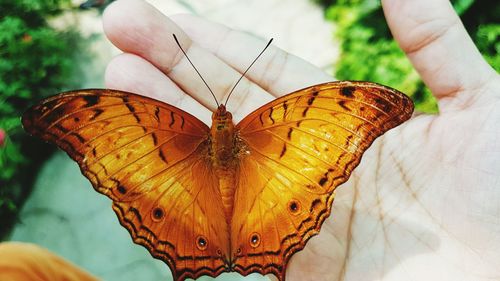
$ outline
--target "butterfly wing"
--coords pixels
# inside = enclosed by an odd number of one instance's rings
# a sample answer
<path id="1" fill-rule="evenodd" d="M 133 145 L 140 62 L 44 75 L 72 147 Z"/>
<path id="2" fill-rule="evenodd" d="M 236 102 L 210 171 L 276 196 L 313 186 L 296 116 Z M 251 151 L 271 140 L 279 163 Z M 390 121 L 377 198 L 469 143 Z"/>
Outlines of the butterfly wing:
<path id="1" fill-rule="evenodd" d="M 236 126 L 240 137 L 247 147 L 248 153 L 241 159 L 237 190 L 236 188 L 234 214 L 231 227 L 232 258 L 235 270 L 245 275 L 255 271 L 264 274 L 271 273 L 284 280 L 286 264 L 292 255 L 303 248 L 309 238 L 318 233 L 323 222 L 330 215 L 335 188 L 346 181 L 355 167 L 359 164 L 363 153 L 377 137 L 411 117 L 413 105 L 409 98 L 395 90 L 374 83 L 342 81 L 316 85 L 279 98 L 263 106 L 245 118 Z"/>
<path id="2" fill-rule="evenodd" d="M 79 165 L 83 173 L 91 182 L 95 190 L 113 199 L 113 208 L 123 226 L 128 229 L 134 241 L 146 247 L 152 255 L 166 262 L 169 266 L 175 279 L 195 278 L 204 274 L 215 276 L 226 270 L 229 244 L 228 232 L 218 188 L 218 181 L 213 172 L 207 156 L 209 128 L 199 120 L 177 108 L 139 95 L 113 90 L 82 90 L 62 94 L 45 100 L 30 109 L 23 115 L 22 123 L 29 133 L 57 145 L 68 153 Z"/>

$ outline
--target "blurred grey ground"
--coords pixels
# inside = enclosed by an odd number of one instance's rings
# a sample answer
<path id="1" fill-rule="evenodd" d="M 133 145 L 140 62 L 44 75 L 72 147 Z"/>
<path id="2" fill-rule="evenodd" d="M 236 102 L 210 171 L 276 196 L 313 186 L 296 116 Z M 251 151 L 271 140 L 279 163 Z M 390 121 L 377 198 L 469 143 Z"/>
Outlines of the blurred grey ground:
<path id="1" fill-rule="evenodd" d="M 170 271 L 164 263 L 151 257 L 144 247 L 133 244 L 125 228 L 121 227 L 112 209 L 110 200 L 94 191 L 89 182 L 81 174 L 77 165 L 60 151 L 46 163 L 40 172 L 33 193 L 26 203 L 21 213 L 20 221 L 14 229 L 10 240 L 30 242 L 43 246 L 64 257 L 104 280 L 171 280 Z M 338 55 L 338 49 L 332 40 L 333 27 L 324 21 L 322 9 L 308 0 L 255 0 L 251 1 L 233 0 L 182 0 L 170 1 L 150 0 L 152 4 L 167 15 L 179 13 L 191 13 L 229 26 L 235 29 L 248 31 L 264 38 L 275 37 L 274 44 L 281 48 L 307 60 L 326 71 L 331 71 L 331 66 Z M 103 38 L 93 43 L 92 50 L 96 54 L 93 62 L 84 62 L 88 73 L 85 83 L 85 87 L 103 87 L 103 75 L 107 62 L 119 51 Z M 102 33 L 100 17 L 96 11 L 89 11 L 65 16 L 53 23 L 62 25 L 77 20 L 83 34 Z M 268 280 L 257 274 L 245 278 L 237 274 L 223 274 L 216 280 Z M 212 280 L 212 278 L 204 277 L 199 280 Z"/>

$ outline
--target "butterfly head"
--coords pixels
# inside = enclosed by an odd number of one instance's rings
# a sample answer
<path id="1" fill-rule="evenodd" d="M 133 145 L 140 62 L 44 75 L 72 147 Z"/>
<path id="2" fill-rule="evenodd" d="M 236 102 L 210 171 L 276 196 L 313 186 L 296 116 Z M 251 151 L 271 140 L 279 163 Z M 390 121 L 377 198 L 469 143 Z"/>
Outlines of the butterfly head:
<path id="1" fill-rule="evenodd" d="M 212 118 L 213 124 L 217 124 L 216 127 L 219 130 L 226 128 L 228 125 L 232 125 L 232 114 L 228 111 L 226 109 L 225 105 L 221 104 L 216 111 L 212 114 Z"/>

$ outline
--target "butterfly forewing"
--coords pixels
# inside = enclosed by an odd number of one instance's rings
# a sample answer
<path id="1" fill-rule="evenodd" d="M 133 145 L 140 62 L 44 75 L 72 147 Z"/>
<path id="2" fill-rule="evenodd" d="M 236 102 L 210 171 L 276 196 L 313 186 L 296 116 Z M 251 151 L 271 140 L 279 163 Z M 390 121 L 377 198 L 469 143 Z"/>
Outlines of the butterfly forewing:
<path id="1" fill-rule="evenodd" d="M 218 187 L 218 181 L 211 168 L 208 156 L 208 144 L 209 128 L 199 120 L 177 108 L 139 95 L 113 90 L 82 90 L 62 94 L 45 100 L 27 111 L 22 120 L 24 127 L 29 133 L 56 144 L 77 161 L 84 175 L 89 179 L 96 190 L 110 197 L 121 224 L 128 229 L 136 243 L 143 245 L 155 256 L 163 260 L 169 265 L 176 280 L 195 278 L 204 274 L 215 276 L 224 271 L 229 249 L 229 238 Z"/>
<path id="2" fill-rule="evenodd" d="M 286 264 L 293 253 L 303 248 L 308 239 L 318 233 L 323 222 L 330 213 L 336 187 L 348 179 L 353 169 L 359 164 L 363 152 L 371 145 L 375 138 L 410 118 L 413 110 L 413 105 L 409 98 L 394 90 L 373 83 L 344 81 L 316 85 L 279 98 L 255 111 L 240 122 L 236 127 L 241 138 L 247 147 L 248 152 L 241 160 L 239 182 L 236 190 L 234 215 L 231 226 L 231 247 L 235 270 L 245 275 L 256 271 L 263 274 L 272 273 L 284 280 Z"/>

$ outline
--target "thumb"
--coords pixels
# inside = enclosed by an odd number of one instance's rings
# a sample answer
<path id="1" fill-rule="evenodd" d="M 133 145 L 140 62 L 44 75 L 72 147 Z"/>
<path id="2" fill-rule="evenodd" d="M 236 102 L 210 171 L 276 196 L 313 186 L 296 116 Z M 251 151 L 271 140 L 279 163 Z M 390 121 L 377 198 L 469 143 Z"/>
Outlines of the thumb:
<path id="1" fill-rule="evenodd" d="M 499 78 L 495 71 L 487 64 L 475 46 L 451 4 L 448 0 L 382 0 L 383 9 L 390 28 L 393 35 L 416 69 L 420 74 L 425 83 L 439 100 L 447 99 L 447 103 L 440 102 L 440 107 L 451 105 L 462 108 L 478 98 L 476 95 L 496 94 L 489 91 L 480 94 L 477 90 L 493 80 L 498 80 Z"/>

